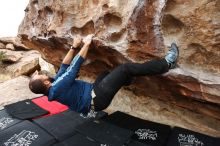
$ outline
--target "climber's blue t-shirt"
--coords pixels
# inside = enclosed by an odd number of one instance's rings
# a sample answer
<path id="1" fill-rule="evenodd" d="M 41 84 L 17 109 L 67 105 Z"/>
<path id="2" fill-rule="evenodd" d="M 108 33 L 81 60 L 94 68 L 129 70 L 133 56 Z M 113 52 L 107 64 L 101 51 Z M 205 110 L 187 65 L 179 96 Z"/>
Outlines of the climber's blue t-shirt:
<path id="1" fill-rule="evenodd" d="M 50 101 L 55 100 L 63 104 L 67 105 L 70 109 L 78 112 L 85 113 L 89 112 L 92 97 L 91 96 L 91 91 L 93 87 L 93 85 L 87 82 L 82 81 L 80 80 L 76 80 L 76 77 L 80 69 L 81 64 L 84 62 L 84 58 L 79 55 L 76 55 L 72 61 L 70 65 L 64 64 L 62 64 L 55 78 L 55 80 L 49 90 L 48 99 Z"/>

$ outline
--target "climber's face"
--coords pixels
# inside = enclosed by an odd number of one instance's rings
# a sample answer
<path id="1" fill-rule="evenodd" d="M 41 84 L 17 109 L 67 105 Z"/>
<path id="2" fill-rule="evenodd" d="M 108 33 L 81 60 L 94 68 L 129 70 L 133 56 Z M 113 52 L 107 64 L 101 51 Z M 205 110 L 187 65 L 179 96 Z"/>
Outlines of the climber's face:
<path id="1" fill-rule="evenodd" d="M 44 75 L 37 75 L 33 76 L 32 80 L 41 80 L 43 83 L 44 81 L 49 79 L 48 76 Z"/>
<path id="2" fill-rule="evenodd" d="M 46 71 L 35 71 L 35 72 L 32 76 L 32 77 L 30 78 L 35 79 L 43 81 L 41 82 L 48 81 L 52 83 L 54 80 L 54 79 L 50 73 Z"/>
<path id="3" fill-rule="evenodd" d="M 52 84 L 52 83 L 54 80 L 53 78 L 48 75 L 44 72 L 40 72 L 36 71 L 31 77 L 29 84 L 29 87 L 31 91 L 37 94 L 47 94 L 48 90 Z"/>
<path id="4" fill-rule="evenodd" d="M 32 75 L 31 79 L 34 80 L 41 80 L 42 82 L 47 81 L 51 82 L 50 77 L 46 74 L 44 72 L 38 71 L 40 72 L 37 71 Z"/>

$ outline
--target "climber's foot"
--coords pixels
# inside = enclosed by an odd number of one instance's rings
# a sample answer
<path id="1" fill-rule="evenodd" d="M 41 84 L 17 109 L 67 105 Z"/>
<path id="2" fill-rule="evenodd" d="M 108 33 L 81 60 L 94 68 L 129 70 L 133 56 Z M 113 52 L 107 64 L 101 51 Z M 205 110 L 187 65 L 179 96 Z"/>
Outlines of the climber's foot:
<path id="1" fill-rule="evenodd" d="M 170 69 L 172 69 L 176 67 L 177 60 L 179 55 L 179 50 L 177 45 L 175 44 L 177 43 L 172 43 L 170 48 L 165 57 L 165 61 L 166 60 L 168 64 Z"/>

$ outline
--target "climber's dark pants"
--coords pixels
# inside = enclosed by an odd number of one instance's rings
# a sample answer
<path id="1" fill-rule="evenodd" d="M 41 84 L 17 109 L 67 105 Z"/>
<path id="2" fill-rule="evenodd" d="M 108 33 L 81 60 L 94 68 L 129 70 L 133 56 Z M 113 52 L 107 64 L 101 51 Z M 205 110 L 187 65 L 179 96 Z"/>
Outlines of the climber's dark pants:
<path id="1" fill-rule="evenodd" d="M 153 75 L 162 74 L 168 71 L 169 69 L 168 65 L 165 59 L 160 59 L 162 60 L 154 60 L 140 64 L 141 63 L 129 63 L 123 64 L 117 67 L 112 71 L 109 73 L 110 72 L 105 72 L 100 75 L 99 75 L 94 84 L 94 91 L 96 95 L 94 99 L 94 103 L 95 111 L 99 111 L 107 108 L 110 104 L 114 96 L 123 85 L 129 85 L 134 77 L 138 76 Z"/>

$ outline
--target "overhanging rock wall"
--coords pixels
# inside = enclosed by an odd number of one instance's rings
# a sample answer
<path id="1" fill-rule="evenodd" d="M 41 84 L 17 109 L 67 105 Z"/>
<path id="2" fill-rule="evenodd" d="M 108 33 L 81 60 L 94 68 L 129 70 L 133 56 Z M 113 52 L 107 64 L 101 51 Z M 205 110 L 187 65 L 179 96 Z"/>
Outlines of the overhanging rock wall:
<path id="1" fill-rule="evenodd" d="M 220 31 L 220 2 L 217 0 L 203 0 L 199 1 L 193 0 L 80 0 L 62 0 L 58 1 L 52 0 L 30 0 L 29 4 L 25 10 L 26 14 L 24 19 L 19 28 L 19 34 L 24 44 L 28 47 L 34 49 L 39 50 L 46 60 L 58 67 L 71 44 L 73 36 L 79 34 L 84 37 L 89 34 L 94 34 L 95 38 L 87 60 L 86 65 L 82 68 L 81 75 L 94 79 L 97 73 L 107 69 L 111 69 L 117 65 L 128 61 L 139 62 L 143 62 L 150 59 L 163 57 L 168 47 L 173 40 L 179 44 L 180 52 L 179 67 L 162 76 L 137 78 L 132 86 L 125 88 L 124 92 L 131 91 L 133 96 L 141 98 L 134 98 L 126 104 L 124 110 L 129 106 L 130 111 L 150 119 L 148 116 L 140 113 L 150 113 L 149 109 L 144 107 L 143 101 L 150 100 L 160 107 L 162 106 L 159 102 L 172 108 L 165 108 L 169 113 L 166 117 L 171 116 L 179 118 L 184 115 L 185 111 L 195 114 L 190 121 L 193 121 L 194 126 L 181 125 L 190 128 L 199 129 L 200 131 L 214 135 L 220 135 Z M 157 112 L 161 115 L 166 115 L 161 107 Z M 115 107 L 124 102 L 122 97 L 122 101 L 114 102 Z M 134 108 L 132 104 L 137 104 L 139 108 Z M 198 128 L 198 123 L 203 125 Z M 191 118 L 189 113 L 187 118 Z M 175 114 L 178 112 L 183 114 Z"/>

